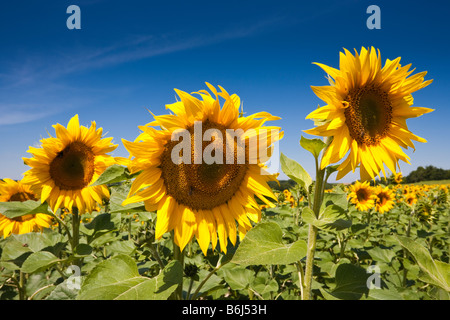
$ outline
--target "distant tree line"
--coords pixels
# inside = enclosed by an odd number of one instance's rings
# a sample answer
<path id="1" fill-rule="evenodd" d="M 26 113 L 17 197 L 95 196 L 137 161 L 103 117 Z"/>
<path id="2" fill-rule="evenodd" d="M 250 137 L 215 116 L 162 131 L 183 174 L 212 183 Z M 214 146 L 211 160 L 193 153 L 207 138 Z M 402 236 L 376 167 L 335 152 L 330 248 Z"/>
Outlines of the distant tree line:
<path id="1" fill-rule="evenodd" d="M 268 185 L 274 190 L 282 191 L 284 190 L 288 190 L 296 186 L 297 184 L 294 180 L 290 179 L 288 180 L 278 180 L 278 182 L 274 181 L 268 181 Z M 325 188 L 326 189 L 332 189 L 335 184 L 330 183 L 326 183 Z M 311 185 L 310 188 L 312 187 Z"/>
<path id="2" fill-rule="evenodd" d="M 408 184 L 409 183 L 414 183 L 423 181 L 438 180 L 450 180 L 450 170 L 447 170 L 430 165 L 425 167 L 419 166 L 418 168 L 402 178 L 402 183 Z M 269 181 L 269 186 L 273 189 L 281 191 L 292 188 L 296 185 L 296 182 L 290 179 L 288 180 L 279 180 L 279 184 L 274 181 Z M 375 185 L 380 183 L 384 184 L 393 183 L 390 181 L 386 181 L 384 177 L 380 178 L 382 179 L 376 178 L 376 181 L 371 181 L 371 185 Z M 327 183 L 326 188 L 332 188 L 334 184 Z"/>
<path id="3" fill-rule="evenodd" d="M 288 180 L 279 180 L 279 184 L 275 181 L 268 181 L 268 185 L 273 189 L 275 190 L 282 191 L 286 189 L 288 190 L 293 187 L 297 184 L 296 182 L 290 179 Z"/>
<path id="4" fill-rule="evenodd" d="M 411 172 L 405 177 L 403 179 L 403 183 L 414 183 L 423 181 L 434 180 L 446 180 L 450 179 L 450 170 L 447 170 L 430 165 L 425 167 L 420 166 L 415 170 Z"/>

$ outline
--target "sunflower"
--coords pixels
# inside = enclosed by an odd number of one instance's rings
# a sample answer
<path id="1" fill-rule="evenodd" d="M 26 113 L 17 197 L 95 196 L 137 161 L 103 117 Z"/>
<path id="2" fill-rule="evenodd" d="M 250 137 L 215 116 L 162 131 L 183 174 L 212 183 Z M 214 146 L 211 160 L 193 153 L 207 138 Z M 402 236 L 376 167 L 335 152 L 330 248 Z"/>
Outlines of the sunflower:
<path id="1" fill-rule="evenodd" d="M 377 211 L 381 214 L 387 212 L 393 208 L 395 203 L 395 195 L 393 191 L 388 187 L 382 188 L 381 186 L 377 186 L 375 190 L 374 191 L 375 197 L 376 195 L 375 202 L 375 207 Z"/>
<path id="2" fill-rule="evenodd" d="M 402 182 L 403 178 L 402 173 L 401 172 L 394 174 L 394 175 L 393 179 L 396 184 L 400 184 Z"/>
<path id="3" fill-rule="evenodd" d="M 49 228 L 52 224 L 52 217 L 46 214 L 39 213 L 37 214 L 30 214 L 14 218 L 9 218 L 1 214 L 0 215 L 0 232 L 5 238 L 12 234 L 22 234 L 37 231 L 41 231 L 45 228 Z M 2 182 L 0 179 L 0 202 L 7 202 L 18 201 L 23 202 L 29 200 L 37 200 L 34 194 L 28 185 L 22 185 L 21 181 L 16 181 L 9 179 L 4 179 Z"/>
<path id="4" fill-rule="evenodd" d="M 266 172 L 263 164 L 270 158 L 271 150 L 270 146 L 282 137 L 278 127 L 263 126 L 265 122 L 280 119 L 264 111 L 248 116 L 239 116 L 240 98 L 235 94 L 230 95 L 220 86 L 220 93 L 214 86 L 207 84 L 213 95 L 205 90 L 193 93 L 199 95 L 200 99 L 188 93 L 175 89 L 181 101 L 165 106 L 175 114 L 154 116 L 155 121 L 139 128 L 143 131 L 134 142 L 123 140 L 124 147 L 130 152 L 131 158 L 129 169 L 131 173 L 142 171 L 133 182 L 128 196 L 123 205 L 143 201 L 148 211 L 157 211 L 155 236 L 158 240 L 167 232 L 174 230 L 174 241 L 182 250 L 191 239 L 195 236 L 205 256 L 210 243 L 214 251 L 218 239 L 221 251 L 226 252 L 228 238 L 234 246 L 238 235 L 242 238 L 252 226 L 252 222 L 258 222 L 261 217 L 260 207 L 254 196 L 270 208 L 275 206 L 269 199 L 277 200 L 267 182 L 277 177 Z M 224 138 L 230 130 L 245 132 L 245 139 L 233 139 L 233 143 Z M 251 141 L 252 137 L 260 141 L 267 139 L 267 145 L 251 149 Z M 215 160 L 198 157 L 206 154 L 214 154 Z M 175 137 L 180 133 L 185 133 L 181 142 Z M 259 157 L 261 149 L 267 151 L 266 156 Z M 181 143 L 188 142 L 186 148 L 178 149 Z M 225 153 L 230 156 L 232 161 L 225 161 Z M 221 109 L 219 97 L 225 99 Z M 204 138 L 209 132 L 213 132 L 208 139 Z M 184 159 L 173 159 L 174 154 Z M 238 156 L 245 152 L 244 160 Z M 231 150 L 221 154 L 220 150 Z M 162 128 L 157 130 L 153 126 Z"/>
<path id="5" fill-rule="evenodd" d="M 416 212 L 420 221 L 430 223 L 435 219 L 434 213 L 433 206 L 429 201 L 420 201 L 422 202 L 418 202 L 416 208 Z"/>
<path id="6" fill-rule="evenodd" d="M 409 185 L 405 185 L 402 190 L 403 191 L 401 191 L 403 195 L 405 195 L 411 192 L 412 188 L 411 190 Z"/>
<path id="7" fill-rule="evenodd" d="M 348 197 L 352 203 L 356 205 L 354 206 L 360 211 L 366 211 L 374 207 L 375 203 L 375 196 L 373 193 L 372 187 L 370 186 L 368 181 L 362 183 L 359 181 L 354 182 L 356 183 L 349 187 L 349 192 Z"/>
<path id="8" fill-rule="evenodd" d="M 47 201 L 54 212 L 60 208 L 66 208 L 71 212 L 73 207 L 78 209 L 78 213 L 92 212 L 105 198 L 109 198 L 109 191 L 105 185 L 91 186 L 104 171 L 109 166 L 115 163 L 115 159 L 106 153 L 113 151 L 118 146 L 111 143 L 112 138 L 102 139 L 103 128 L 96 128 L 96 123 L 92 122 L 90 128 L 80 126 L 77 114 L 68 123 L 67 129 L 60 124 L 54 125 L 56 136 L 47 138 L 41 140 L 41 148 L 29 147 L 28 151 L 33 157 L 23 159 L 25 163 L 32 168 L 25 173 L 22 182 L 31 185 L 31 189 L 39 196 L 42 202 Z"/>
<path id="9" fill-rule="evenodd" d="M 330 85 L 321 87 L 311 86 L 314 93 L 327 104 L 317 109 L 309 114 L 306 118 L 315 120 L 318 126 L 304 132 L 312 135 L 334 137 L 324 153 L 321 163 L 321 169 L 346 157 L 339 166 L 337 179 L 344 177 L 350 170 L 354 171 L 359 165 L 361 181 L 372 179 L 380 174 L 380 169 L 386 177 L 384 165 L 394 174 L 399 166 L 399 159 L 409 164 L 409 157 L 403 152 L 402 148 L 414 147 L 412 140 L 420 142 L 426 142 L 426 140 L 413 134 L 407 127 L 406 119 L 420 116 L 433 110 L 428 108 L 420 107 L 413 107 L 413 100 L 412 93 L 429 85 L 433 80 L 424 81 L 426 71 L 410 76 L 414 70 L 409 70 L 411 65 L 400 66 L 400 57 L 392 61 L 388 59 L 383 67 L 381 67 L 381 54 L 372 47 L 370 51 L 363 47 L 359 54 L 355 49 L 355 56 L 345 49 L 345 53 L 340 53 L 340 70 L 316 62 L 328 75 Z"/>
<path id="10" fill-rule="evenodd" d="M 408 205 L 413 206 L 418 200 L 416 194 L 414 192 L 410 192 L 406 194 L 405 194 L 403 199 Z"/>

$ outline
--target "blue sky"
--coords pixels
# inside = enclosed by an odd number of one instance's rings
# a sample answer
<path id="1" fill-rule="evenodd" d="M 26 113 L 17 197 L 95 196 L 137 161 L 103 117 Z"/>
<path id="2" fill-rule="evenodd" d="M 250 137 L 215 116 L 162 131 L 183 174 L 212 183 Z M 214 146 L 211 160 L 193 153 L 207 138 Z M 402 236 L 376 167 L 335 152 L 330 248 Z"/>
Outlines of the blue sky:
<path id="1" fill-rule="evenodd" d="M 402 171 L 406 174 L 420 166 L 430 165 L 450 169 L 448 162 L 450 155 L 448 139 L 450 110 L 446 97 L 449 86 L 450 65 L 447 60 L 450 55 L 448 12 L 450 5 L 442 1 L 377 1 L 355 0 L 331 1 L 170 1 L 106 1 L 102 0 L 36 1 L 12 1 L 2 4 L 0 15 L 0 176 L 19 180 L 28 167 L 23 164 L 22 157 L 30 157 L 26 150 L 54 131 L 52 124 L 59 123 L 65 125 L 74 114 L 79 114 L 82 125 L 89 125 L 93 119 L 119 144 L 114 156 L 128 156 L 121 139 L 133 140 L 139 132 L 138 126 L 152 121 L 147 108 L 156 114 L 166 114 L 165 105 L 175 101 L 174 87 L 189 92 L 206 89 L 205 82 L 222 86 L 230 92 L 239 94 L 244 103 L 244 111 L 249 114 L 264 110 L 281 117 L 278 123 L 286 134 L 280 145 L 281 152 L 301 163 L 309 172 L 314 173 L 313 157 L 299 147 L 302 130 L 313 127 L 313 122 L 304 118 L 322 102 L 313 94 L 310 85 L 327 85 L 324 72 L 311 62 L 320 62 L 337 68 L 340 50 L 373 46 L 380 49 L 383 60 L 402 56 L 402 65 L 411 63 L 417 72 L 428 70 L 427 79 L 435 79 L 432 85 L 414 94 L 415 105 L 433 108 L 435 112 L 407 121 L 411 131 L 429 141 L 425 144 L 416 143 L 416 151 L 406 150 L 411 159 L 411 165 L 401 163 Z M 367 7 L 374 4 L 381 8 L 381 30 L 370 30 L 366 27 Z M 68 30 L 66 8 L 73 3 L 81 8 L 81 30 Z M 348 183 L 357 178 L 356 173 L 341 180 Z"/>

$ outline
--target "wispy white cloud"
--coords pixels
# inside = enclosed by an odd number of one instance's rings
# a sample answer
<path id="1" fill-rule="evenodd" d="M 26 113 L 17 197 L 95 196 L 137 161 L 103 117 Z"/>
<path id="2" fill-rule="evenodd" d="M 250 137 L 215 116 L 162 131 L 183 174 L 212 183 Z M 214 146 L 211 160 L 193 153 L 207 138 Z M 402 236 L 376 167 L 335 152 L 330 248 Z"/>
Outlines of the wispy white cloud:
<path id="1" fill-rule="evenodd" d="M 11 86 L 22 85 L 35 81 L 54 80 L 66 75 L 112 66 L 162 55 L 187 50 L 219 43 L 229 40 L 247 37 L 257 34 L 269 29 L 284 19 L 280 17 L 275 17 L 247 25 L 235 26 L 224 31 L 211 34 L 202 34 L 188 35 L 177 33 L 158 35 L 136 35 L 102 47 L 87 47 L 54 52 L 52 58 L 47 52 L 45 56 L 31 55 L 27 57 L 18 64 L 12 65 L 9 72 L 0 74 L 0 79 L 4 79 Z"/>
<path id="2" fill-rule="evenodd" d="M 56 113 L 61 109 L 56 107 L 57 101 L 64 101 L 64 96 L 66 97 L 78 89 L 65 84 L 68 76 L 90 72 L 97 69 L 106 68 L 144 59 L 220 43 L 233 39 L 248 37 L 265 31 L 280 22 L 281 18 L 272 18 L 249 25 L 243 25 L 231 28 L 221 32 L 190 35 L 178 33 L 159 35 L 135 35 L 103 46 L 70 48 L 58 50 L 53 48 L 44 54 L 34 53 L 22 58 L 16 58 L 15 62 L 3 61 L 2 66 L 3 71 L 0 75 L 0 111 L 3 115 L 0 119 L 0 125 L 23 123 L 37 120 Z"/>
<path id="3" fill-rule="evenodd" d="M 0 111 L 3 115 L 0 117 L 0 125 L 10 125 L 15 124 L 24 123 L 41 119 L 48 116 L 53 113 L 47 112 L 43 112 L 31 113 L 28 111 L 19 111 L 11 110 L 9 106 L 0 106 Z M 3 109 L 8 109 L 8 111 L 1 111 Z"/>

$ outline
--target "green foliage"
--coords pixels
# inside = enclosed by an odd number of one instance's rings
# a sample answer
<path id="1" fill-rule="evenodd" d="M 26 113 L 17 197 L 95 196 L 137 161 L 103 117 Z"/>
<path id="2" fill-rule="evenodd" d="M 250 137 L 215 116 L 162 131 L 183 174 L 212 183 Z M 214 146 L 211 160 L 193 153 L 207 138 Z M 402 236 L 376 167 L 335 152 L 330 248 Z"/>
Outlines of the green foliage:
<path id="1" fill-rule="evenodd" d="M 310 176 L 301 165 L 286 156 L 282 153 L 280 157 L 281 168 L 286 175 L 297 183 L 301 186 L 306 190 L 308 190 L 310 185 L 312 184 L 312 180 Z"/>
<path id="2" fill-rule="evenodd" d="M 320 139 L 316 138 L 312 139 L 308 139 L 302 136 L 301 135 L 300 145 L 306 150 L 312 153 L 313 156 L 317 159 L 319 156 L 321 152 L 326 146 L 326 144 Z"/>
<path id="3" fill-rule="evenodd" d="M 420 218 L 420 204 L 413 207 L 398 202 L 392 210 L 382 215 L 375 212 L 359 212 L 348 200 L 345 188 L 337 185 L 323 194 L 323 200 L 316 216 L 307 200 L 312 198 L 314 183 L 308 173 L 292 159 L 282 156 L 283 171 L 293 179 L 285 182 L 289 187 L 281 186 L 281 190 L 289 189 L 296 202 L 290 203 L 281 197 L 275 208 L 262 209 L 262 221 L 258 223 L 234 246 L 229 242 L 226 255 L 211 247 L 205 257 L 194 239 L 185 249 L 184 267 L 175 259 L 171 235 L 167 234 L 157 241 L 154 236 L 156 212 L 146 212 L 143 203 L 121 206 L 129 192 L 131 176 L 121 166 L 108 169 L 99 182 L 107 185 L 111 194 L 110 200 L 95 213 L 82 215 L 79 243 L 74 243 L 70 234 L 73 224 L 72 215 L 56 213 L 62 220 L 58 227 L 39 232 L 11 236 L 0 240 L 0 299 L 69 300 L 82 299 L 173 299 L 183 283 L 181 295 L 184 299 L 221 299 L 296 300 L 302 297 L 302 278 L 306 260 L 308 231 L 310 224 L 318 228 L 312 287 L 313 299 L 322 300 L 389 300 L 450 299 L 449 287 L 450 219 L 447 193 L 437 190 L 429 190 L 421 201 L 432 203 L 432 219 L 425 223 Z M 33 202 L 2 204 L 1 209 L 12 218 L 38 211 L 50 212 L 45 203 Z M 315 152 L 319 151 L 308 145 L 311 141 L 303 139 L 303 145 Z M 376 286 L 368 287 L 369 280 Z M 396 197 L 401 198 L 400 191 Z"/>
<path id="4" fill-rule="evenodd" d="M 282 238 L 283 231 L 277 223 L 271 222 L 259 223 L 254 229 L 250 230 L 244 239 L 240 244 L 231 262 L 245 266 L 252 265 L 283 265 L 293 263 L 303 258 L 306 254 L 306 242 L 303 240 L 299 240 L 293 243 L 287 244 L 283 243 Z"/>
<path id="5" fill-rule="evenodd" d="M 127 255 L 119 255 L 98 264 L 96 267 L 85 279 L 77 298 L 81 300 L 165 300 L 170 296 L 182 280 L 182 267 L 178 261 L 172 261 L 165 267 L 159 275 L 153 278 L 144 277 L 140 275 L 135 261 Z"/>
<path id="6" fill-rule="evenodd" d="M 23 202 L 14 201 L 10 202 L 0 202 L 0 212 L 5 216 L 11 219 L 26 215 L 31 214 L 43 213 L 50 214 L 49 212 L 47 203 L 41 203 L 40 201 L 28 200 Z"/>
<path id="7" fill-rule="evenodd" d="M 423 274 L 419 277 L 423 281 L 440 287 L 450 293 L 450 264 L 443 262 L 434 260 L 428 250 L 424 247 L 418 244 L 409 238 L 402 236 L 397 236 L 397 238 L 400 243 L 412 256 L 417 263 Z"/>
<path id="8" fill-rule="evenodd" d="M 439 180 L 446 180 L 450 179 L 450 170 L 447 170 L 430 165 L 425 167 L 420 166 L 415 170 L 409 173 L 404 179 L 404 183 L 412 183 L 424 181 L 434 180 L 438 181 Z"/>

